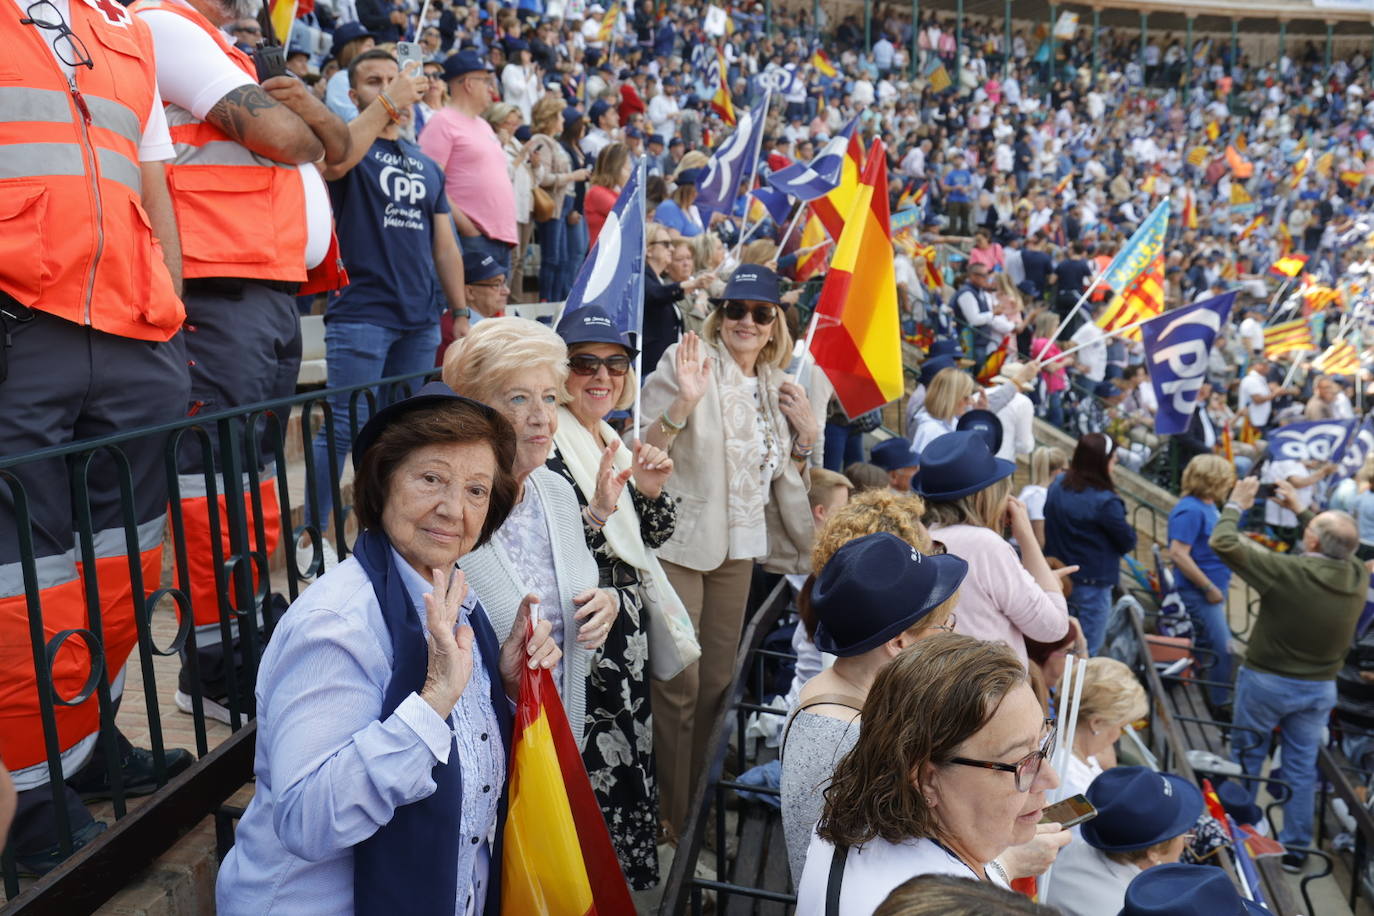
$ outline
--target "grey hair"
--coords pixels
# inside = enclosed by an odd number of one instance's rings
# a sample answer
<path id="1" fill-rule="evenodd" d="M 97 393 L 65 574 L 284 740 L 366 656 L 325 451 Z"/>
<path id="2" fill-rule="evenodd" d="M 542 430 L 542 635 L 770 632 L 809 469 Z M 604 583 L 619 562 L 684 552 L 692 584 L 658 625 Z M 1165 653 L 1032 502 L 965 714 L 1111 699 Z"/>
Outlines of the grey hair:
<path id="1" fill-rule="evenodd" d="M 1339 560 L 1349 559 L 1359 546 L 1358 527 L 1352 516 L 1345 512 L 1337 510 L 1329 510 L 1317 516 L 1311 523 L 1311 529 L 1317 540 L 1320 553 L 1329 558 Z"/>

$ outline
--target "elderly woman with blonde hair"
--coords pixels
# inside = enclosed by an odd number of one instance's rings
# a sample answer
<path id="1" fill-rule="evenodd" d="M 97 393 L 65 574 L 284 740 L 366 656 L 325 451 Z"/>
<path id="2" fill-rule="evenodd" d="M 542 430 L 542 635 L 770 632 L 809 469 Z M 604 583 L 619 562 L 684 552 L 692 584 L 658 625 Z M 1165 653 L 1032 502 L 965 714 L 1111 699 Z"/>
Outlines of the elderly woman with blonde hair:
<path id="1" fill-rule="evenodd" d="M 1149 710 L 1146 694 L 1129 667 L 1117 660 L 1102 655 L 1087 659 L 1072 750 L 1063 774 L 1060 795 L 1065 798 L 1084 792 L 1097 776 L 1116 765 L 1115 745 L 1127 725 L 1146 716 Z"/>
<path id="2" fill-rule="evenodd" d="M 931 382 L 923 404 L 914 419 L 915 424 L 912 439 L 913 447 L 919 454 L 936 438 L 956 430 L 959 418 L 972 407 L 979 394 L 978 386 L 970 373 L 956 367 L 940 370 Z"/>
<path id="3" fill-rule="evenodd" d="M 674 461 L 673 493 L 678 500 L 678 524 L 673 536 L 658 549 L 664 568 L 697 627 L 703 657 L 670 681 L 654 683 L 655 736 L 665 819 L 673 830 L 685 823 L 690 792 L 703 767 L 712 724 L 730 683 L 755 561 L 771 573 L 805 573 L 814 532 L 808 495 L 808 462 L 820 431 L 805 392 L 784 374 L 793 346 L 779 307 L 779 282 L 775 273 L 762 265 L 745 265 L 736 271 L 705 325 L 702 338 L 690 332 L 667 349 L 642 391 L 640 436 L 646 444 L 666 449 Z"/>
<path id="4" fill-rule="evenodd" d="M 1205 679 L 1216 683 L 1206 684 L 1208 699 L 1215 706 L 1224 706 L 1230 702 L 1230 683 L 1234 667 L 1230 651 L 1230 628 L 1225 607 L 1232 571 L 1209 546 L 1209 538 L 1219 518 L 1219 505 L 1225 501 L 1236 479 L 1234 466 L 1220 455 L 1196 455 L 1184 469 L 1181 484 L 1182 496 L 1171 511 L 1168 520 L 1168 554 L 1174 565 L 1178 592 L 1197 630 L 1198 642 L 1207 652 L 1210 663 L 1205 667 Z"/>
<path id="5" fill-rule="evenodd" d="M 498 637 L 503 639 L 515 622 L 520 604 L 531 594 L 541 605 L 540 617 L 551 622 L 553 638 L 564 654 L 555 676 L 573 734 L 581 746 L 585 733 L 588 671 L 595 652 L 603 645 L 619 613 L 620 599 L 616 591 L 599 587 L 598 565 L 583 536 L 589 510 L 580 507 L 576 491 L 565 479 L 545 466 L 553 445 L 568 370 L 566 345 L 548 326 L 527 319 L 507 317 L 485 320 L 450 347 L 444 359 L 443 379 L 454 391 L 491 406 L 511 424 L 517 437 L 513 471 L 518 487 L 516 504 L 488 542 L 462 557 L 461 566 L 487 611 Z"/>

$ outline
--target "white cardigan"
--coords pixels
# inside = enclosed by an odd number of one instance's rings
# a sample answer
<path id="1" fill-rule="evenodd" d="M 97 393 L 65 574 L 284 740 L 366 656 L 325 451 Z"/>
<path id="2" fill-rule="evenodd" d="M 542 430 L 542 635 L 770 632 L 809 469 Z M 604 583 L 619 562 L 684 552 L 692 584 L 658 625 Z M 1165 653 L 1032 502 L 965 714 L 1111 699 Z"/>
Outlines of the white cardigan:
<path id="1" fill-rule="evenodd" d="M 586 684 L 592 653 L 577 642 L 578 622 L 574 618 L 573 597 L 600 584 L 598 567 L 585 539 L 580 505 L 572 485 L 555 472 L 541 466 L 527 477 L 526 486 L 535 490 L 543 506 L 554 551 L 553 563 L 559 591 L 557 611 L 563 615 L 563 683 L 558 685 L 572 732 L 580 748 L 584 740 Z M 493 540 L 462 558 L 459 565 L 486 612 L 499 640 L 503 641 L 510 632 L 525 594 L 524 577 L 517 571 L 505 550 Z M 555 609 L 548 603 L 540 606 L 543 613 L 552 613 Z"/>

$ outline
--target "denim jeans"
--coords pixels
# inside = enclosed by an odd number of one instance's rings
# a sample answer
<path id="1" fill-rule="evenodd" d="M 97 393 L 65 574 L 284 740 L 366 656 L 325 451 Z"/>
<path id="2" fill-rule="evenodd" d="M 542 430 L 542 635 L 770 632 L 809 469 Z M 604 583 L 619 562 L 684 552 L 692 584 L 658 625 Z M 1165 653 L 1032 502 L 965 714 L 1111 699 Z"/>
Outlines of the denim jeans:
<path id="1" fill-rule="evenodd" d="M 589 246 L 587 223 L 585 216 L 574 224 L 565 225 L 565 258 L 560 268 L 552 301 L 560 301 L 567 298 L 577 274 L 586 258 Z"/>
<path id="2" fill-rule="evenodd" d="M 1112 586 L 1108 584 L 1088 584 L 1074 581 L 1072 595 L 1067 601 L 1070 614 L 1078 619 L 1082 628 L 1090 655 L 1098 655 L 1105 639 L 1111 604 Z"/>
<path id="3" fill-rule="evenodd" d="M 827 470 L 840 472 L 850 464 L 864 461 L 863 446 L 863 433 L 846 425 L 840 425 L 827 422 L 824 428 L 824 465 Z"/>
<path id="4" fill-rule="evenodd" d="M 326 322 L 325 337 L 329 388 L 352 386 L 432 367 L 440 336 L 438 316 L 431 325 L 417 330 L 400 331 L 369 324 L 335 320 Z M 323 527 L 333 507 L 329 468 L 330 442 L 322 425 L 313 442 L 315 476 L 313 509 L 307 506 L 307 516 L 312 523 Z M 353 431 L 349 413 L 351 394 L 330 396 L 329 402 L 333 417 L 333 449 L 337 455 L 340 475 L 352 443 Z M 359 431 L 370 415 L 366 398 L 360 394 L 357 399 L 357 427 Z M 378 407 L 386 406 L 385 393 L 378 397 Z"/>
<path id="5" fill-rule="evenodd" d="M 1237 731 L 1233 736 L 1232 758 L 1241 765 L 1246 774 L 1260 775 L 1267 754 L 1269 736 L 1277 725 L 1281 730 L 1282 765 L 1285 779 L 1292 787 L 1292 795 L 1283 805 L 1283 827 L 1277 839 L 1284 844 L 1310 846 L 1313 838 L 1314 796 L 1316 773 L 1316 758 L 1322 734 L 1336 701 L 1337 693 L 1335 680 L 1302 680 L 1261 672 L 1242 666 L 1237 679 L 1233 721 L 1235 725 L 1256 731 L 1263 740 L 1248 732 Z"/>
<path id="6" fill-rule="evenodd" d="M 566 213 L 571 204 L 570 196 L 565 205 L 565 214 L 536 224 L 535 237 L 540 247 L 540 263 L 538 284 L 540 301 L 557 301 L 556 288 L 564 270 L 564 266 L 568 258 Z"/>
<path id="7" fill-rule="evenodd" d="M 1203 672 L 1206 680 L 1221 682 L 1229 682 L 1234 666 L 1230 653 L 1230 633 L 1225 601 L 1210 604 L 1193 584 L 1185 581 L 1179 585 L 1178 591 L 1197 632 L 1197 642 L 1203 648 L 1217 655 L 1216 661 Z M 1206 691 L 1209 702 L 1214 706 L 1224 705 L 1231 701 L 1232 695 L 1230 689 L 1208 685 Z"/>

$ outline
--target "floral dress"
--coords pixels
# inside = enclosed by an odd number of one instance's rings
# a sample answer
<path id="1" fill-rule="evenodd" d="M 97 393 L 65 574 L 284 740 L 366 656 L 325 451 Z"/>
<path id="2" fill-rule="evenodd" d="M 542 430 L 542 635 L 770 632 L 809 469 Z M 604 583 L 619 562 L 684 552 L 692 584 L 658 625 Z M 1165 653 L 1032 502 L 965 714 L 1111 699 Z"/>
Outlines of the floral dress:
<path id="1" fill-rule="evenodd" d="M 622 608 L 602 647 L 592 658 L 588 675 L 583 759 L 627 881 L 636 891 L 651 888 L 659 881 L 657 842 L 659 827 L 658 796 L 652 742 L 647 625 L 639 593 L 639 572 L 612 553 L 601 530 L 585 526 L 586 540 L 599 566 L 601 587 L 617 589 Z M 654 550 L 671 538 L 676 526 L 676 504 L 666 492 L 654 500 L 643 495 L 628 483 L 645 546 Z M 572 483 L 582 506 L 587 505 L 587 497 L 578 487 L 557 448 L 546 465 Z"/>

